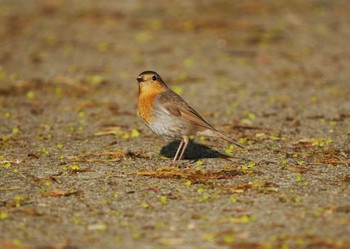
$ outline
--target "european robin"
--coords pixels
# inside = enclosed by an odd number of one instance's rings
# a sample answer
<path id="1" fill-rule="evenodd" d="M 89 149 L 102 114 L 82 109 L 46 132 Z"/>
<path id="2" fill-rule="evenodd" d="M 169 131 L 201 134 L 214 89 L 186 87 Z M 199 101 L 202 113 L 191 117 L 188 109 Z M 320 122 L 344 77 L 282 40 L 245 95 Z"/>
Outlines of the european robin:
<path id="1" fill-rule="evenodd" d="M 182 159 L 185 150 L 189 142 L 188 136 L 199 134 L 219 137 L 239 147 L 244 148 L 240 144 L 224 135 L 207 122 L 190 106 L 177 94 L 168 87 L 157 73 L 152 71 L 144 71 L 137 78 L 139 90 L 138 97 L 138 115 L 155 134 L 170 138 L 179 139 L 181 141 L 172 163 L 175 163 Z"/>

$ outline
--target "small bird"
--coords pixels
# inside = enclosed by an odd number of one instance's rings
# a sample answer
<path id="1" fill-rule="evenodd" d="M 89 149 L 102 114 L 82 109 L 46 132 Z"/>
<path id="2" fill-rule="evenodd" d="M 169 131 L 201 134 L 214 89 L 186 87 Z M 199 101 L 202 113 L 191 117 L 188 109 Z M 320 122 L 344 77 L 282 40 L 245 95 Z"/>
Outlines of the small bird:
<path id="1" fill-rule="evenodd" d="M 173 160 L 175 164 L 182 159 L 185 150 L 189 142 L 188 136 L 199 134 L 219 137 L 239 147 L 244 148 L 240 144 L 224 135 L 207 122 L 190 106 L 177 94 L 168 87 L 157 73 L 152 71 L 143 71 L 137 78 L 139 90 L 138 95 L 138 101 L 137 105 L 138 109 L 138 115 L 155 134 L 170 138 L 179 139 L 181 141 Z"/>

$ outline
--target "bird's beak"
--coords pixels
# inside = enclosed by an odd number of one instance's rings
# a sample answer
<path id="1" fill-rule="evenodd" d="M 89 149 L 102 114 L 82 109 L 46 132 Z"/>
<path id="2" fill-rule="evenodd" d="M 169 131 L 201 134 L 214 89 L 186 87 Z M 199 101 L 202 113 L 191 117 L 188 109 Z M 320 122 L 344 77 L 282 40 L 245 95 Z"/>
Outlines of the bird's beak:
<path id="1" fill-rule="evenodd" d="M 138 75 L 137 80 L 139 83 L 143 81 L 143 76 L 139 76 Z"/>

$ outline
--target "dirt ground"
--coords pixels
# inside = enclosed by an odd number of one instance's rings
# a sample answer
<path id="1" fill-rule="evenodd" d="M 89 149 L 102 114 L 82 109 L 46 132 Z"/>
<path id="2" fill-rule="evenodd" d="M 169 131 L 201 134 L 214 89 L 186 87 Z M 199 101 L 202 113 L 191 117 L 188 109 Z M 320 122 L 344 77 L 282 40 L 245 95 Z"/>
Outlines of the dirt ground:
<path id="1" fill-rule="evenodd" d="M 344 1 L 146 1 L 45 0 L 40 1 L 0 0 L 0 249 L 17 249 L 143 248 L 147 249 L 198 248 L 350 248 L 350 49 L 350 1 Z M 245 146 L 244 151 L 216 138 L 196 137 L 187 150 L 185 159 L 178 168 L 169 165 L 179 142 L 165 140 L 151 133 L 136 115 L 137 75 L 146 70 L 156 70 L 165 81 L 213 125 Z"/>

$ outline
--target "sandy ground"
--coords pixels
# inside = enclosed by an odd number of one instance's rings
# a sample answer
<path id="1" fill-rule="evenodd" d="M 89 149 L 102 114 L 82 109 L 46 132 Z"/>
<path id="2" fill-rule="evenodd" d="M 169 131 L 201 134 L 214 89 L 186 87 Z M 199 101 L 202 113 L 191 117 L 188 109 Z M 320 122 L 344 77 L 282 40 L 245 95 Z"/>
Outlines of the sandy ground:
<path id="1" fill-rule="evenodd" d="M 350 49 L 350 1 L 186 1 L 120 1 L 54 0 L 46 1 L 0 0 L 0 248 L 10 249 L 142 248 L 346 248 L 350 248 L 350 147 Z M 179 142 L 167 141 L 152 134 L 136 116 L 137 75 L 145 70 L 156 70 L 170 86 L 179 93 L 213 125 L 245 146 L 245 151 L 231 146 L 225 141 L 199 136 L 192 142 L 180 167 L 171 167 L 170 163 Z"/>

